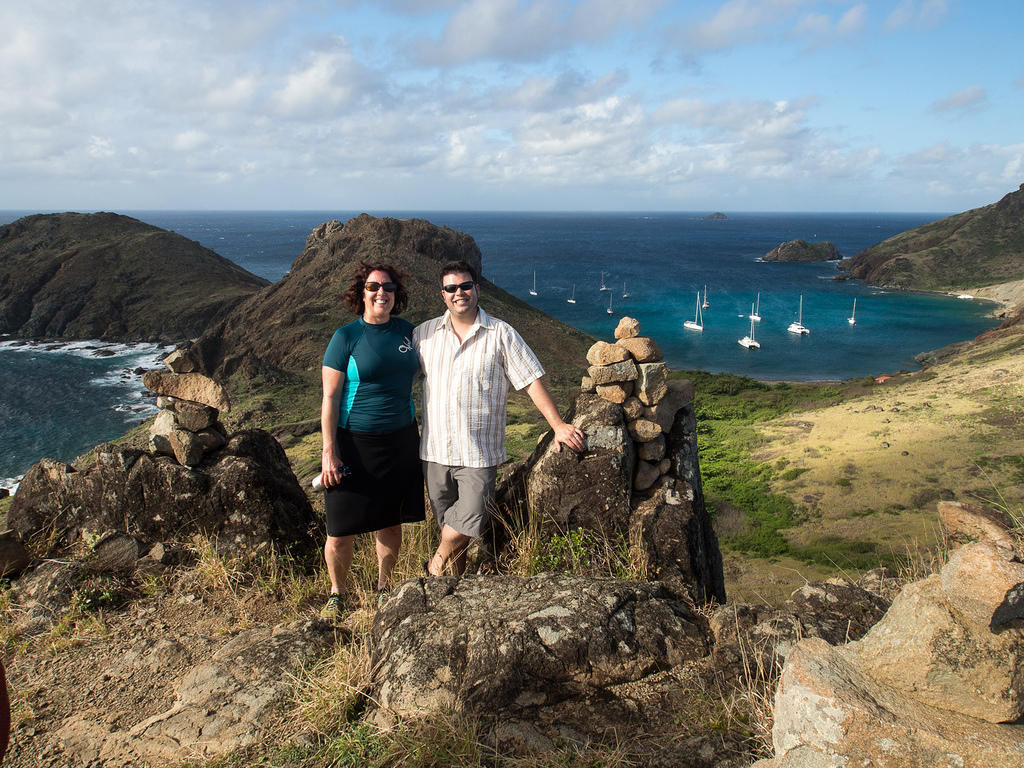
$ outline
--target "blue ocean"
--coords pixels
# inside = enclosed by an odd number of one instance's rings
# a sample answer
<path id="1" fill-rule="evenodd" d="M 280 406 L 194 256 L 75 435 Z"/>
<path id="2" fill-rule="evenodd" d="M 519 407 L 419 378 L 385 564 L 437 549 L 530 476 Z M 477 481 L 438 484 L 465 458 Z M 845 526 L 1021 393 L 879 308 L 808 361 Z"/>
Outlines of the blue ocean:
<path id="1" fill-rule="evenodd" d="M 834 242 L 844 258 L 900 232 L 940 218 L 947 214 L 729 214 L 723 221 L 685 213 L 528 213 L 387 211 L 372 214 L 421 218 L 473 235 L 482 252 L 485 278 L 543 311 L 594 336 L 610 340 L 620 316 L 639 318 L 643 333 L 656 338 L 672 368 L 732 372 L 766 380 L 833 380 L 915 369 L 914 355 L 973 337 L 993 326 L 992 303 L 948 296 L 884 291 L 853 281 L 836 281 L 835 263 L 787 264 L 761 262 L 760 258 L 781 242 L 797 238 Z M 22 345 L 0 338 L 0 485 L 9 485 L 43 455 L 68 461 L 98 442 L 121 435 L 127 427 L 155 411 L 133 370 L 151 365 L 162 351 L 151 347 Z M 204 212 L 126 211 L 122 212 L 197 241 L 260 276 L 275 282 L 286 274 L 314 226 L 333 218 L 345 221 L 360 212 Z M 760 349 L 747 349 L 736 343 L 751 330 L 750 311 L 756 302 L 761 320 L 753 326 Z M 698 291 L 701 295 L 703 332 L 684 329 L 684 322 L 695 318 Z M 811 333 L 797 336 L 786 331 L 802 308 L 802 321 Z M 6 223 L 35 211 L 3 211 L 0 222 Z M 848 323 L 856 299 L 855 324 Z"/>

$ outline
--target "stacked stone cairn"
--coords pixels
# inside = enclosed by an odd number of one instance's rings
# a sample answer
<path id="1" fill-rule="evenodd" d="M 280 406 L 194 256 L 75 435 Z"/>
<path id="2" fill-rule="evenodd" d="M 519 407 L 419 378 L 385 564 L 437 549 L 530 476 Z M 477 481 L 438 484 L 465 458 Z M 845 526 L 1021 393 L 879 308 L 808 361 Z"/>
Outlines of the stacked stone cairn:
<path id="1" fill-rule="evenodd" d="M 635 445 L 637 459 L 633 490 L 642 492 L 652 488 L 662 476 L 670 472 L 672 461 L 667 457 L 665 434 L 670 431 L 676 414 L 681 405 L 667 381 L 668 370 L 659 346 L 652 338 L 640 336 L 640 322 L 633 318 L 623 316 L 614 332 L 616 343 L 597 341 L 588 352 L 588 375 L 583 378 L 582 389 L 586 392 L 593 392 L 605 400 L 621 405 L 627 421 L 627 429 Z"/>
<path id="2" fill-rule="evenodd" d="M 152 453 L 173 457 L 179 464 L 190 467 L 198 465 L 206 454 L 226 445 L 226 433 L 218 421 L 220 413 L 230 411 L 230 404 L 224 387 L 196 370 L 195 361 L 183 350 L 177 350 L 162 360 L 170 372 L 148 371 L 143 376 L 143 383 L 151 391 L 157 394 L 157 405 L 161 410 L 151 426 L 149 448 Z"/>

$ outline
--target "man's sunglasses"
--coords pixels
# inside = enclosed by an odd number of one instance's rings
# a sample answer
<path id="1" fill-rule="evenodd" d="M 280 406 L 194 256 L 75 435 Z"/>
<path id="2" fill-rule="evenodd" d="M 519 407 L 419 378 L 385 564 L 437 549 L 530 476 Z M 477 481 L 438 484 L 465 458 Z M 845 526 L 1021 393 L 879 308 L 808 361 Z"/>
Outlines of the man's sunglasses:
<path id="1" fill-rule="evenodd" d="M 378 282 L 365 282 L 365 290 L 369 292 L 375 293 L 382 287 L 386 292 L 391 293 L 395 292 L 396 288 L 396 283 L 392 282 L 386 282 L 382 283 Z"/>
<path id="2" fill-rule="evenodd" d="M 458 284 L 446 284 L 442 286 L 443 291 L 450 294 L 454 293 L 458 290 L 469 291 L 474 287 L 475 283 L 474 281 L 466 281 Z"/>

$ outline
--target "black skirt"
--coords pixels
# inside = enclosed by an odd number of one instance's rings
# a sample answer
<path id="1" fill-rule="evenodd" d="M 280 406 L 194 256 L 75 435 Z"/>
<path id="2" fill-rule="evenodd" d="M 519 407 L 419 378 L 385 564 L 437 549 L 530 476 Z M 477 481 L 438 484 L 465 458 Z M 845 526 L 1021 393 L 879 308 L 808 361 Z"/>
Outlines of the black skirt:
<path id="1" fill-rule="evenodd" d="M 350 474 L 325 492 L 327 534 L 332 537 L 371 532 L 403 523 L 416 522 L 425 518 L 422 466 L 419 456 L 419 435 L 416 423 L 412 422 L 406 427 L 390 433 L 367 433 L 338 428 L 337 434 L 337 451 L 341 459 L 350 469 Z"/>

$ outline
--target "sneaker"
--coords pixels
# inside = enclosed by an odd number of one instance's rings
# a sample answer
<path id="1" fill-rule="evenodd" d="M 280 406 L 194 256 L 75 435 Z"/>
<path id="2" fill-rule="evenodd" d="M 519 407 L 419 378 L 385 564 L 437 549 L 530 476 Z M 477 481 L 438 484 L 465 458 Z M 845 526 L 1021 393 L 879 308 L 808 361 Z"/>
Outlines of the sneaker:
<path id="1" fill-rule="evenodd" d="M 331 593 L 328 599 L 320 612 L 320 617 L 324 619 L 335 620 L 339 619 L 344 614 L 341 594 L 335 593 Z"/>
<path id="2" fill-rule="evenodd" d="M 387 600 L 390 595 L 390 589 L 386 588 L 376 590 L 376 605 L 378 610 L 382 607 Z"/>

